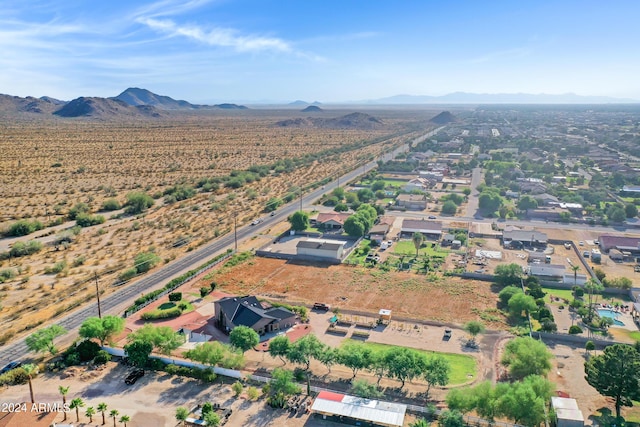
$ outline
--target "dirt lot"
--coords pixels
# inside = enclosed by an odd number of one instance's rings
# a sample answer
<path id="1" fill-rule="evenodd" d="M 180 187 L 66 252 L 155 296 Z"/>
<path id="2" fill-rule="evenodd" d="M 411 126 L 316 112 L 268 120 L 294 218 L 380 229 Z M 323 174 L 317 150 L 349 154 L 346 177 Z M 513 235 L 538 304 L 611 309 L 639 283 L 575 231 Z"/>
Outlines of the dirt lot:
<path id="1" fill-rule="evenodd" d="M 304 263 L 255 257 L 248 262 L 231 269 L 225 269 L 215 274 L 214 278 L 224 292 L 241 295 L 250 294 L 271 298 L 302 302 L 309 304 L 318 301 L 328 303 L 341 309 L 361 310 L 376 313 L 382 308 L 391 309 L 397 315 L 461 324 L 469 320 L 479 320 L 479 312 L 496 309 L 497 296 L 486 282 L 464 280 L 454 277 L 428 276 L 403 272 L 385 272 L 381 270 L 341 265 L 329 266 L 324 264 Z M 505 326 L 502 321 L 487 325 L 491 328 L 500 328 Z"/>

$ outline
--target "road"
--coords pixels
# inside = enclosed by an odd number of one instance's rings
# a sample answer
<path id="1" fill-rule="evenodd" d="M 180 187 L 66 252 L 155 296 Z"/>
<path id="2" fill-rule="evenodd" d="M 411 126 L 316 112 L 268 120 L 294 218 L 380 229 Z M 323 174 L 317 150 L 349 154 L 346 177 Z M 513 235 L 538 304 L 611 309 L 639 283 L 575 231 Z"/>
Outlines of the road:
<path id="1" fill-rule="evenodd" d="M 192 252 L 152 272 L 145 277 L 125 287 L 120 291 L 104 297 L 101 301 L 101 314 L 119 314 L 138 297 L 142 294 L 163 286 L 171 279 L 202 264 L 214 256 L 234 247 L 235 243 L 234 233 L 231 232 Z M 400 153 L 409 151 L 409 145 L 414 145 L 425 139 L 435 135 L 443 126 L 413 140 L 410 144 L 405 144 L 395 150 L 356 168 L 324 186 L 304 195 L 300 198 L 281 208 L 275 212 L 274 216 L 266 216 L 260 224 L 254 226 L 248 225 L 237 228 L 236 233 L 238 242 L 242 241 L 255 234 L 285 219 L 301 207 L 307 207 L 324 194 L 339 186 L 343 185 L 361 175 L 377 167 L 377 160 L 388 161 Z M 94 301 L 62 317 L 55 322 L 73 334 L 87 317 L 98 316 L 97 302 Z M 28 355 L 28 350 L 23 337 L 0 347 L 0 367 L 11 361 L 23 359 Z"/>
<path id="2" fill-rule="evenodd" d="M 466 210 L 466 216 L 471 217 L 475 216 L 478 210 L 479 206 L 479 201 L 478 197 L 479 193 L 477 189 L 482 180 L 482 169 L 479 167 L 472 169 L 472 174 L 470 186 L 471 192 L 468 198 Z"/>

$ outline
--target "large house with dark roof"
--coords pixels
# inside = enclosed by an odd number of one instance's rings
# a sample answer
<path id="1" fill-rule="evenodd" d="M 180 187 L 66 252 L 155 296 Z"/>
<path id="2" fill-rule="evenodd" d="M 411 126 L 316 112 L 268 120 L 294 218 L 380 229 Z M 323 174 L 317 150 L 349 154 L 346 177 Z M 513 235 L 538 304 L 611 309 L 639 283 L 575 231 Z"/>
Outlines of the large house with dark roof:
<path id="1" fill-rule="evenodd" d="M 250 327 L 260 335 L 267 333 L 286 329 L 294 325 L 296 321 L 296 314 L 285 308 L 279 307 L 266 307 L 254 296 L 246 296 L 242 297 L 226 297 L 214 302 L 216 326 L 228 333 L 234 328 L 239 325 Z"/>
<path id="2" fill-rule="evenodd" d="M 632 237 L 608 235 L 601 235 L 599 238 L 600 249 L 605 253 L 609 253 L 610 250 L 614 249 L 618 250 L 622 252 L 628 252 L 633 255 L 640 255 L 640 237 Z"/>

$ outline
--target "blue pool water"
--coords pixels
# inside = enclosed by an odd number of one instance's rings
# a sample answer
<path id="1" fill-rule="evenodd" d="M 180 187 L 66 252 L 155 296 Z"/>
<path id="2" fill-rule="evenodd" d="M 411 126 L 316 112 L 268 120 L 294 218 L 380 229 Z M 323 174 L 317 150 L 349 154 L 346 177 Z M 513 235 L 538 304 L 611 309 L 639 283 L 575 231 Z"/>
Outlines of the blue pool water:
<path id="1" fill-rule="evenodd" d="M 612 318 L 614 321 L 614 325 L 617 326 L 624 326 L 623 322 L 617 319 L 619 315 L 619 313 L 609 309 L 598 309 L 597 311 L 600 317 L 605 317 Z"/>

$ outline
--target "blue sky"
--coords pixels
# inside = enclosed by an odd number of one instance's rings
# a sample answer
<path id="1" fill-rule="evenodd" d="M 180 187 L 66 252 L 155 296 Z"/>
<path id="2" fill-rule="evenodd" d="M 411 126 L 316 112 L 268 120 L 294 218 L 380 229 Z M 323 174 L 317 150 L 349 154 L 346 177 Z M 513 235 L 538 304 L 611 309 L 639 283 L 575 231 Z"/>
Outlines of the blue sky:
<path id="1" fill-rule="evenodd" d="M 605 1 L 449 0 L 396 1 L 358 0 L 163 0 L 157 1 L 3 0 L 0 15 L 0 93 L 22 96 L 50 96 L 66 100 L 81 96 L 114 96 L 128 87 L 140 87 L 189 102 L 317 100 L 323 102 L 375 99 L 399 94 L 441 95 L 457 91 L 481 93 L 531 93 L 599 95 L 640 99 L 640 33 L 639 28 L 640 2 L 633 0 Z"/>

